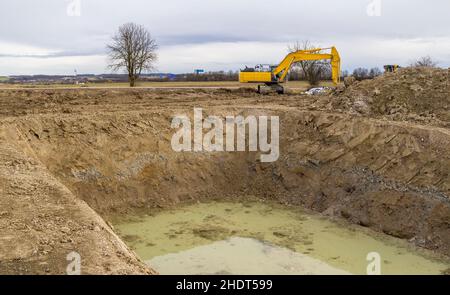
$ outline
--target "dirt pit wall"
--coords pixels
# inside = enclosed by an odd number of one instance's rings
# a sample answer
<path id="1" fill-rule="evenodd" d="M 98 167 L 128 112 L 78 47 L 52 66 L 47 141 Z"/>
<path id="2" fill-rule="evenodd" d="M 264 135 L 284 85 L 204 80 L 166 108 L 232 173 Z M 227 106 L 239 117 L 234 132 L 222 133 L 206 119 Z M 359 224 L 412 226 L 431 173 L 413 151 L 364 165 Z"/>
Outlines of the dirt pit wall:
<path id="1" fill-rule="evenodd" d="M 115 233 L 109 225 L 90 207 L 76 196 L 53 175 L 46 168 L 21 141 L 10 141 L 10 135 L 18 136 L 12 129 L 1 127 L 0 134 L 0 274 L 141 274 L 150 274 L 155 273 L 139 260 L 136 256 Z"/>
<path id="2" fill-rule="evenodd" d="M 178 113 L 192 115 L 193 107 L 200 103 L 185 106 L 132 111 L 74 114 L 46 114 L 5 120 L 3 135 L 30 157 L 37 159 L 63 184 L 74 194 L 107 219 L 118 215 L 172 206 L 180 203 L 216 199 L 232 199 L 237 201 L 248 198 L 277 200 L 282 203 L 302 206 L 332 217 L 343 217 L 354 223 L 409 240 L 418 245 L 450 256 L 450 178 L 449 174 L 450 160 L 450 135 L 447 129 L 403 123 L 388 122 L 340 114 L 303 110 L 281 105 L 258 107 L 248 105 L 239 109 L 225 106 L 205 106 L 203 115 L 257 115 L 276 115 L 280 117 L 280 157 L 275 163 L 260 163 L 258 153 L 242 152 L 218 152 L 214 153 L 174 152 L 170 143 L 174 130 L 170 128 L 171 118 Z"/>

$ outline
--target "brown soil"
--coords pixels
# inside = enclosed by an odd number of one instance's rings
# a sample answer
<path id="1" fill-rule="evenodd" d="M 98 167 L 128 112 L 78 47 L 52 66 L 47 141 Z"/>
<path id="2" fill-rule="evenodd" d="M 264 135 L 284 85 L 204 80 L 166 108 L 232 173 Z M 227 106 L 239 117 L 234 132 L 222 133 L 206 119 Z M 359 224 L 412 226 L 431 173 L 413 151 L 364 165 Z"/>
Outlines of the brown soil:
<path id="1" fill-rule="evenodd" d="M 346 89 L 342 88 L 338 90 L 333 98 L 332 104 L 334 108 L 353 112 L 372 117 L 384 117 L 391 120 L 402 121 L 406 120 L 417 122 L 423 124 L 432 124 L 450 128 L 450 69 L 428 68 L 404 68 L 395 73 L 388 73 L 371 80 L 367 80 L 355 83 Z"/>
<path id="2" fill-rule="evenodd" d="M 248 90 L 6 90 L 0 92 L 0 273 L 64 273 L 67 265 L 66 256 L 71 250 L 81 253 L 83 273 L 150 273 L 98 214 L 106 220 L 123 214 L 162 208 L 180 203 L 221 198 L 242 201 L 252 198 L 268 199 L 309 208 L 328 216 L 342 218 L 367 227 L 409 240 L 418 245 L 450 256 L 450 134 L 448 113 L 449 97 L 438 90 L 435 101 L 415 106 L 411 97 L 405 98 L 395 84 L 409 72 L 403 71 L 376 80 L 357 83 L 337 94 L 312 96 L 300 95 L 260 96 Z M 174 153 L 169 142 L 174 131 L 170 127 L 172 116 L 182 113 L 192 116 L 193 107 L 202 107 L 206 115 L 280 115 L 280 159 L 274 163 L 260 163 L 258 153 Z M 387 83 L 393 85 L 394 101 L 406 106 L 399 118 L 377 110 L 384 95 L 371 96 L 370 88 L 377 86 L 383 94 Z M 369 99 L 369 112 L 359 112 L 350 106 L 359 92 Z M 426 111 L 422 119 L 417 119 L 422 109 Z M 427 78 L 420 85 L 429 84 Z"/>

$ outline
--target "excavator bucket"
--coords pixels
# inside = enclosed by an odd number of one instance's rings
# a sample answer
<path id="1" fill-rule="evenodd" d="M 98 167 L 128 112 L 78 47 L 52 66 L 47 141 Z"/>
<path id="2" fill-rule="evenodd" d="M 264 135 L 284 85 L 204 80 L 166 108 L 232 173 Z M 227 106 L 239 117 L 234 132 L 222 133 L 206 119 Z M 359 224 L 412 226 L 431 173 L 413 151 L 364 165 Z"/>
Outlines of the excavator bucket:
<path id="1" fill-rule="evenodd" d="M 331 61 L 332 69 L 332 79 L 334 84 L 337 85 L 339 82 L 340 84 L 340 75 L 341 77 L 340 68 L 340 63 L 341 61 L 340 56 L 336 48 L 333 46 L 331 49 L 331 53 L 332 57 Z"/>

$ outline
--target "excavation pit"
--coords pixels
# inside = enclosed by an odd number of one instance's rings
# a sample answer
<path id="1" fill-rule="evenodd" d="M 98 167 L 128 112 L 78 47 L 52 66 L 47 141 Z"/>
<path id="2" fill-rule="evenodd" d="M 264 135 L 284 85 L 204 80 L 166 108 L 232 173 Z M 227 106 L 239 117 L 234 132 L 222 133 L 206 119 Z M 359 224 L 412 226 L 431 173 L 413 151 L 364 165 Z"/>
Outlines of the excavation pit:
<path id="1" fill-rule="evenodd" d="M 450 136 L 447 128 L 410 122 L 398 122 L 321 109 L 323 99 L 298 95 L 260 97 L 248 91 L 200 90 L 169 91 L 127 90 L 21 90 L 2 93 L 1 100 L 0 158 L 0 206 L 0 273 L 66 273 L 67 255 L 75 251 L 82 257 L 82 273 L 152 273 L 144 261 L 161 255 L 149 257 L 142 255 L 136 242 L 145 238 L 137 232 L 126 232 L 116 220 L 134 215 L 140 220 L 146 214 L 164 214 L 190 204 L 199 204 L 194 211 L 215 201 L 220 205 L 230 201 L 232 208 L 255 200 L 259 204 L 280 204 L 291 210 L 305 209 L 312 218 L 343 221 L 343 232 L 352 224 L 360 231 L 398 238 L 412 248 L 409 256 L 428 248 L 437 256 L 439 266 L 433 272 L 441 271 L 450 254 L 449 153 Z M 192 114 L 194 107 L 202 107 L 205 113 L 220 116 L 280 116 L 280 156 L 275 162 L 261 163 L 259 152 L 174 152 L 170 143 L 174 132 L 170 122 L 176 114 Z M 329 257 L 315 258 L 308 248 L 295 251 L 291 245 L 278 245 L 275 239 L 283 239 L 286 232 L 273 229 L 269 239 L 258 235 L 230 234 L 234 229 L 218 227 L 200 227 L 191 231 L 200 239 L 224 244 L 214 245 L 227 251 L 230 241 L 258 249 L 267 243 L 281 253 L 309 255 L 330 267 L 354 273 L 364 273 L 363 265 L 347 268 L 334 265 Z M 361 263 L 367 267 L 366 254 L 359 253 Z M 395 265 L 390 258 L 383 267 L 387 270 Z M 165 253 L 184 253 L 188 248 L 175 249 Z M 202 220 L 215 213 L 206 210 Z M 237 215 L 243 217 L 252 215 L 252 208 L 248 208 L 249 213 Z M 139 259 L 126 245 L 136 248 Z M 273 226 L 256 231 L 270 231 Z M 148 245 L 157 243 L 147 240 Z"/>

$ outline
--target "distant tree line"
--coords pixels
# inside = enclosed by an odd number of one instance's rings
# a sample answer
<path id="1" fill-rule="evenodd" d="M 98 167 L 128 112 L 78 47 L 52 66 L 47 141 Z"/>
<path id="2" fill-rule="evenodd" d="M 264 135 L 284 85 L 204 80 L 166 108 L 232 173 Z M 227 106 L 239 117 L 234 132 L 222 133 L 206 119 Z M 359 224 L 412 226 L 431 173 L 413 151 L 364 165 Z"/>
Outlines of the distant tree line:
<path id="1" fill-rule="evenodd" d="M 165 82 L 166 81 L 195 82 L 198 81 L 204 82 L 205 81 L 214 81 L 212 82 L 221 81 L 238 81 L 239 77 L 239 71 L 212 71 L 199 74 L 193 73 L 178 74 L 169 76 L 165 76 L 158 79 L 150 79 L 153 81 Z"/>
<path id="2" fill-rule="evenodd" d="M 383 74 L 383 73 L 380 69 L 376 67 L 369 69 L 361 67 L 354 69 L 352 76 L 355 77 L 356 80 L 360 81 L 370 79 L 372 79 L 379 76 Z"/>
<path id="3" fill-rule="evenodd" d="M 376 67 L 369 69 L 361 67 L 360 67 L 353 70 L 352 76 L 356 78 L 355 79 L 359 81 L 368 79 L 372 79 L 383 74 L 383 73 L 380 69 Z M 421 57 L 414 61 L 409 64 L 409 67 L 437 67 L 438 63 L 429 56 L 423 56 L 425 57 Z M 348 71 L 343 71 L 342 75 L 343 77 L 348 76 Z"/>
<path id="4" fill-rule="evenodd" d="M 331 68 L 324 63 L 320 65 L 316 62 L 315 66 L 311 67 L 308 74 L 302 69 L 298 67 L 293 67 L 290 71 L 288 77 L 288 81 L 308 81 L 312 85 L 317 85 L 319 81 L 328 80 L 332 80 Z"/>
<path id="5" fill-rule="evenodd" d="M 309 76 L 304 74 L 306 73 L 301 69 L 295 68 L 291 69 L 288 80 L 292 81 L 307 81 L 311 82 L 311 78 L 314 86 L 314 81 L 327 80 L 331 80 L 332 76 L 330 67 L 325 65 L 319 67 L 322 69 L 314 75 Z M 368 68 L 359 67 L 355 69 L 352 73 L 356 80 L 361 81 L 361 80 L 372 79 L 383 74 L 383 73 L 380 69 L 376 67 L 368 69 Z M 345 70 L 341 72 L 341 79 L 350 75 L 348 71 Z M 312 80 L 312 76 L 314 77 Z"/>

